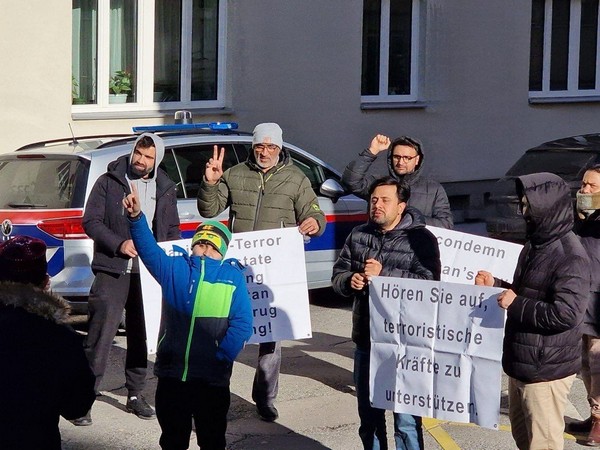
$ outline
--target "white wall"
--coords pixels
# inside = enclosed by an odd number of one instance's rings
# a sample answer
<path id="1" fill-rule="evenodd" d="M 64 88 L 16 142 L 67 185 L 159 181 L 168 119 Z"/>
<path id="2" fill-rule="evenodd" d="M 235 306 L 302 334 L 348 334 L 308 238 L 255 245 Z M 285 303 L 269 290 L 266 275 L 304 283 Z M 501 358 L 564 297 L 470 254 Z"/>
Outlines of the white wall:
<path id="1" fill-rule="evenodd" d="M 423 109 L 360 110 L 362 0 L 230 0 L 228 14 L 228 92 L 231 114 L 201 116 L 201 111 L 194 111 L 195 120 L 238 120 L 242 129 L 250 131 L 257 122 L 276 121 L 282 125 L 285 139 L 304 147 L 341 170 L 379 131 L 394 136 L 406 134 L 418 137 L 424 142 L 426 154 L 425 171 L 443 182 L 495 178 L 501 176 L 526 148 L 557 137 L 596 131 L 600 103 L 529 105 L 528 100 L 529 41 L 531 3 L 518 0 L 422 0 L 422 41 L 423 63 L 421 81 Z M 69 136 L 68 122 L 72 122 L 76 135 L 129 132 L 131 126 L 171 121 L 170 117 L 74 120 L 71 114 L 71 3 L 30 0 L 26 2 L 4 2 L 0 22 L 3 38 L 0 43 L 2 63 L 0 90 L 0 131 L 3 137 L 0 153 L 34 141 Z"/>

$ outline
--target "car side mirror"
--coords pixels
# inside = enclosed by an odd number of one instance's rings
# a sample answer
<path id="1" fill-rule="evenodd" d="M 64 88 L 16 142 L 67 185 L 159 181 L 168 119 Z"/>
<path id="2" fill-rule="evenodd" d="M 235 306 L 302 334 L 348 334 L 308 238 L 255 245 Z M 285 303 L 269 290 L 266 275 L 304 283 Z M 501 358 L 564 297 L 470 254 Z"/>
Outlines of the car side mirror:
<path id="1" fill-rule="evenodd" d="M 321 184 L 320 189 L 320 193 L 326 197 L 330 198 L 334 203 L 342 196 L 346 193 L 344 189 L 339 182 L 333 179 L 327 179 Z"/>

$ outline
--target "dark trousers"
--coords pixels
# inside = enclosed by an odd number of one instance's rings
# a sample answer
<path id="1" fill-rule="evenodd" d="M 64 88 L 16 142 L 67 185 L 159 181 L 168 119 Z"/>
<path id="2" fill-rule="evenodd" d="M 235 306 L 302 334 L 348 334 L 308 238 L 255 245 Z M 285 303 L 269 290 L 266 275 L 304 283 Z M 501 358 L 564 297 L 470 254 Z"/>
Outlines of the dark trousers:
<path id="1" fill-rule="evenodd" d="M 131 395 L 139 395 L 144 390 L 147 367 L 147 354 L 146 337 L 140 278 L 139 274 L 117 275 L 98 271 L 91 289 L 89 299 L 89 317 L 88 334 L 84 342 L 85 351 L 96 379 L 95 388 L 97 393 L 106 368 L 111 347 L 122 318 L 123 311 L 126 310 L 126 338 L 127 344 L 125 368 L 126 387 Z"/>
<path id="2" fill-rule="evenodd" d="M 157 418 L 159 422 L 162 432 L 159 443 L 162 449 L 171 450 L 188 449 L 192 428 L 192 418 L 195 425 L 198 444 L 202 450 L 224 450 L 226 445 L 227 414 L 230 404 L 230 393 L 229 386 L 212 386 L 200 380 L 181 381 L 174 378 L 159 377 L 155 400 Z"/>
<path id="3" fill-rule="evenodd" d="M 260 406 L 272 406 L 278 393 L 278 385 L 281 362 L 281 342 L 269 342 L 259 344 L 259 349 L 258 362 L 253 383 L 252 396 L 255 403 Z"/>

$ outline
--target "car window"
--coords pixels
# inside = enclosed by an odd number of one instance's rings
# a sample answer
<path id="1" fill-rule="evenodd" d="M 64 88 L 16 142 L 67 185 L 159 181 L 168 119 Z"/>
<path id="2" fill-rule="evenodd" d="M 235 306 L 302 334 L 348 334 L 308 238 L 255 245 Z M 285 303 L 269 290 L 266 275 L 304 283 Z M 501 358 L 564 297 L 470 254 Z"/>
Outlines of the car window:
<path id="1" fill-rule="evenodd" d="M 528 151 L 506 172 L 506 176 L 517 176 L 540 172 L 550 172 L 559 175 L 566 181 L 581 180 L 583 170 L 592 164 L 598 154 L 594 152 L 570 151 Z"/>
<path id="2" fill-rule="evenodd" d="M 213 144 L 198 144 L 196 145 L 171 148 L 165 155 L 161 167 L 166 171 L 169 176 L 177 185 L 177 198 L 196 198 L 202 178 L 205 172 L 206 164 L 213 155 Z M 223 169 L 226 170 L 237 163 L 238 159 L 235 150 L 231 144 L 220 144 L 218 148 L 225 147 L 225 152 L 223 164 Z"/>
<path id="3" fill-rule="evenodd" d="M 302 170 L 309 180 L 314 191 L 318 196 L 319 192 L 320 186 L 323 180 L 323 175 L 321 166 L 310 160 L 288 149 L 288 151 L 295 165 Z"/>
<path id="4" fill-rule="evenodd" d="M 24 155 L 19 157 L 0 161 L 0 208 L 9 209 L 59 209 L 75 207 L 83 207 L 85 190 L 87 185 L 88 163 L 77 158 L 52 158 Z"/>

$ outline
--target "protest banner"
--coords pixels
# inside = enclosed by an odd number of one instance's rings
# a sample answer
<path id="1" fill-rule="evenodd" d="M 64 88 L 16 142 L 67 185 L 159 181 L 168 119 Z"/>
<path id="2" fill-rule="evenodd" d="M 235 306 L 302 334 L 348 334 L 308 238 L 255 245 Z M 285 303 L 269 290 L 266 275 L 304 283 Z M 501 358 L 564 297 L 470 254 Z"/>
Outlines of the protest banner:
<path id="1" fill-rule="evenodd" d="M 244 272 L 252 305 L 254 333 L 248 343 L 255 343 L 308 338 L 312 337 L 303 239 L 297 228 L 282 228 L 278 229 L 233 234 L 227 253 L 226 258 L 237 258 L 246 268 Z M 156 353 L 160 321 L 162 292 L 161 287 L 150 274 L 144 265 L 140 261 L 140 273 L 144 306 L 148 351 L 149 355 Z M 175 256 L 184 252 L 190 253 L 191 239 L 158 243 L 168 255 Z"/>
<path id="2" fill-rule="evenodd" d="M 312 337 L 303 236 L 295 227 L 239 233 L 233 235 L 227 255 L 238 259 L 247 267 L 245 273 L 252 304 L 254 333 L 248 343 L 255 343 L 308 338 Z"/>
<path id="3" fill-rule="evenodd" d="M 501 361 L 504 320 L 504 310 L 497 305 L 497 295 L 503 289 L 454 283 L 389 277 L 373 277 L 369 288 L 370 306 L 371 355 L 370 364 L 370 397 L 374 407 L 405 413 L 459 422 L 470 422 L 489 428 L 498 428 L 500 403 Z"/>
<path id="4" fill-rule="evenodd" d="M 473 284 L 478 270 L 485 270 L 492 273 L 495 277 L 511 283 L 522 245 L 476 235 L 430 226 L 426 227 L 436 236 L 440 251 L 442 266 L 442 281 L 446 281 L 458 283 Z"/>

